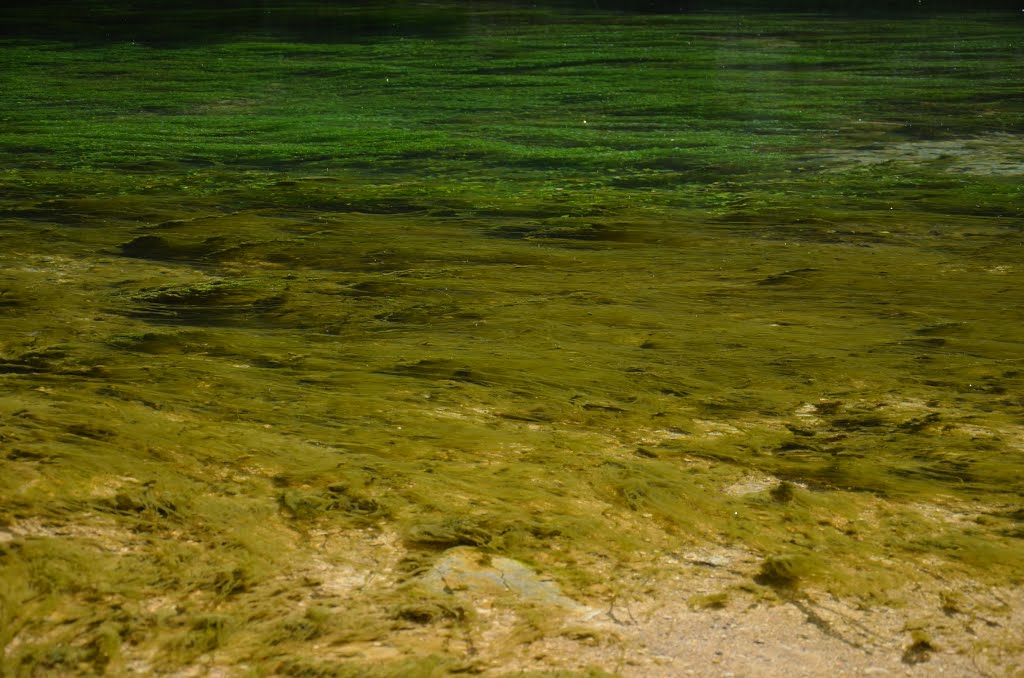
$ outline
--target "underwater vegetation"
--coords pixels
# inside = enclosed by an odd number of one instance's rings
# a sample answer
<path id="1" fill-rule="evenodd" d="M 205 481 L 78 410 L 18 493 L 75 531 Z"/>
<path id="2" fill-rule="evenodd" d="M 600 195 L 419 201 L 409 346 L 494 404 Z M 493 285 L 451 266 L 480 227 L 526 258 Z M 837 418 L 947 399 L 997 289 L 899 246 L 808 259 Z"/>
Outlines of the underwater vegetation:
<path id="1" fill-rule="evenodd" d="M 915 17 L 711 13 L 652 15 L 484 3 L 462 10 L 426 3 L 408 11 L 346 8 L 351 30 L 322 36 L 305 23 L 236 22 L 194 40 L 116 32 L 100 42 L 41 36 L 33 19 L 0 41 L 0 664 L 0 676 L 155 673 L 217 667 L 284 675 L 442 675 L 510 670 L 601 676 L 626 669 L 569 652 L 515 665 L 516 649 L 555 635 L 582 648 L 617 642 L 587 628 L 591 608 L 658 595 L 678 576 L 729 570 L 731 585 L 682 597 L 697 612 L 760 603 L 810 607 L 816 595 L 899 609 L 902 586 L 933 586 L 935 622 L 906 627 L 902 662 L 913 667 L 946 650 L 969 654 L 985 643 L 993 672 L 1019 669 L 1024 643 L 1006 620 L 1019 611 L 971 592 L 1019 588 L 1024 578 L 1024 285 L 1024 155 L 1019 18 L 987 13 Z M 492 596 L 494 608 L 480 608 L 473 587 L 512 574 L 525 583 Z M 495 608 L 514 616 L 495 642 Z M 746 554 L 728 567 L 717 551 Z M 972 640 L 965 625 L 997 636 Z"/>

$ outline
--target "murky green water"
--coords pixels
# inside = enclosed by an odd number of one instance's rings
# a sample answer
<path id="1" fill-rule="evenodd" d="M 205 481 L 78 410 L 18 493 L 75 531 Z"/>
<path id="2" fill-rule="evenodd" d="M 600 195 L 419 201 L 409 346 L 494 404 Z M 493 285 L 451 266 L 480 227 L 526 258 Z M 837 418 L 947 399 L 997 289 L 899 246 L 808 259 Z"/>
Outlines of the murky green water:
<path id="1" fill-rule="evenodd" d="M 599 575 L 586 564 L 595 559 L 640 567 L 650 554 L 692 543 L 728 543 L 803 563 L 800 577 L 837 591 L 872 596 L 924 557 L 971 577 L 1021 581 L 1024 474 L 1024 345 L 1021 340 L 1024 167 L 1021 19 L 1002 15 L 850 17 L 750 14 L 606 15 L 482 5 L 471 12 L 452 8 L 267 15 L 241 33 L 153 35 L 126 23 L 107 40 L 46 39 L 37 32 L 7 37 L 0 53 L 0 445 L 2 642 L 11 673 L 110 663 L 122 647 L 163 642 L 172 621 L 127 622 L 87 642 L 52 626 L 61 613 L 92 629 L 107 617 L 95 605 L 155 596 L 196 600 L 190 615 L 224 609 L 224 598 L 268 586 L 281 566 L 284 532 L 370 527 L 397 534 L 414 559 L 464 544 L 563 569 L 562 584 L 584 590 Z M 202 616 L 170 645 L 171 666 L 223 645 L 221 627 Z M 964 521 L 942 526 L 922 522 L 920 506 L 956 507 Z M 61 539 L 57 526 L 96 523 L 98 532 Z"/>

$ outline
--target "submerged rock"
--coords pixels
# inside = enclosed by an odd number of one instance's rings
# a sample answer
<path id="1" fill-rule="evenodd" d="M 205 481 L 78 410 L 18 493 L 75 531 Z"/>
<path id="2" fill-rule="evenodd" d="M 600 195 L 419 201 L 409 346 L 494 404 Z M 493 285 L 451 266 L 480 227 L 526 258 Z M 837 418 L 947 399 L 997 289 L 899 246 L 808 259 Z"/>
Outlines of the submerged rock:
<path id="1" fill-rule="evenodd" d="M 583 605 L 563 594 L 556 583 L 544 579 L 532 569 L 520 562 L 509 558 L 489 555 L 471 547 L 461 546 L 447 550 L 428 572 L 421 576 L 422 585 L 433 593 L 462 596 L 478 604 L 486 600 L 507 599 L 512 598 L 511 602 L 552 608 L 560 610 L 579 620 L 592 620 L 603 611 Z"/>

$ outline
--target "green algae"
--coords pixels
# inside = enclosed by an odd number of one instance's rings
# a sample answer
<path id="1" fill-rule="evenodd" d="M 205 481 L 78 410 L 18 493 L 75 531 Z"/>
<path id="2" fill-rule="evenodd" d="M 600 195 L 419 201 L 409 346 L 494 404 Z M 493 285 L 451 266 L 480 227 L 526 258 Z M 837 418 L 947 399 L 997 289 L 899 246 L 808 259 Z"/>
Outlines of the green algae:
<path id="1" fill-rule="evenodd" d="M 450 548 L 470 546 L 548 570 L 572 596 L 600 595 L 606 574 L 594 561 L 660 576 L 645 554 L 705 543 L 743 546 L 761 558 L 750 579 L 784 595 L 813 586 L 874 603 L 927 559 L 953 578 L 1020 584 L 1024 444 L 1020 326 L 1021 109 L 1015 96 L 1020 40 L 995 16 L 895 20 L 753 15 L 634 16 L 491 9 L 471 31 L 421 38 L 294 42 L 259 31 L 217 42 L 180 45 L 7 41 L 3 51 L 0 229 L 5 244 L 0 282 L 0 399 L 3 662 L 10 675 L 117 671 L 129 657 L 165 671 L 206 660 L 230 664 L 241 658 L 287 675 L 359 675 L 362 660 L 312 661 L 304 651 L 315 640 L 363 652 L 367 643 L 392 643 L 395 676 L 466 671 L 464 645 L 432 649 L 415 635 L 424 626 L 464 639 L 479 620 L 394 583 L 331 596 L 304 566 L 327 534 L 391 534 L 404 554 L 397 580 L 414 578 Z M 323 599 L 304 610 L 310 589 Z"/>

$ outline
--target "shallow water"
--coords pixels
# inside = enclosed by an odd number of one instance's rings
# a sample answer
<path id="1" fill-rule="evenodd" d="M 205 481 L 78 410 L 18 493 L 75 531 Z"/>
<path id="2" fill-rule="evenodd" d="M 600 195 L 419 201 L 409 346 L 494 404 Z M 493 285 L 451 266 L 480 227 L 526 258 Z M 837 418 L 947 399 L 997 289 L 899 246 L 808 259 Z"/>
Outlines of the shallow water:
<path id="1" fill-rule="evenodd" d="M 319 21 L 298 10 L 215 35 L 153 34 L 127 23 L 104 40 L 27 30 L 4 40 L 0 81 L 0 349 L 3 521 L 10 533 L 4 564 L 25 580 L 4 594 L 14 604 L 69 590 L 236 593 L 222 575 L 243 568 L 250 589 L 273 576 L 269 522 L 395 531 L 413 552 L 470 544 L 534 562 L 551 549 L 628 561 L 635 550 L 706 539 L 815 561 L 804 576 L 864 594 L 886 587 L 883 573 L 842 569 L 854 559 L 931 557 L 1003 583 L 1020 580 L 1024 434 L 1021 270 L 1024 216 L 1020 17 L 999 15 L 852 17 L 748 13 L 641 15 L 482 6 L 472 12 L 422 6 L 414 12 L 322 9 Z M 175 559 L 135 550 L 90 579 L 43 532 L 23 528 L 30 521 L 87 521 L 98 516 L 147 533 L 164 549 L 185 533 L 215 553 L 208 573 L 171 577 Z M 968 524 L 930 533 L 900 511 L 931 502 L 962 507 Z M 877 497 L 889 501 L 887 518 L 850 528 Z M 41 623 L 30 613 L 4 613 L 15 630 Z M 569 564 L 563 583 L 589 581 L 586 567 Z M 21 666 L 41 660 L 11 636 Z M 41 560 L 73 563 L 55 574 Z"/>

